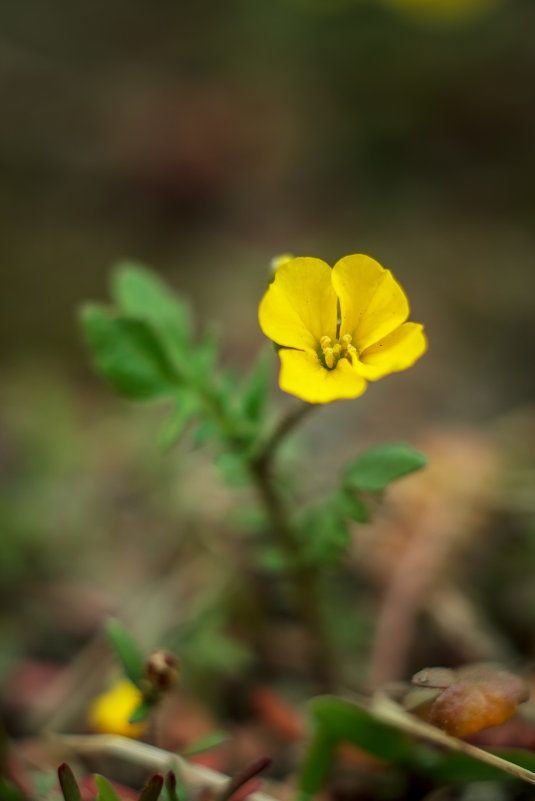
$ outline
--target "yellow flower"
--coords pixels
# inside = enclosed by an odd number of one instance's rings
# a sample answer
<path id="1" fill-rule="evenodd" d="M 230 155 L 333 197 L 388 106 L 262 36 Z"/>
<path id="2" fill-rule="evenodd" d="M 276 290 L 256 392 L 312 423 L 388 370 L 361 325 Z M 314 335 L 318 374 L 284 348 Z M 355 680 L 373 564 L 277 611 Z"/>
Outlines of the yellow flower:
<path id="1" fill-rule="evenodd" d="M 130 724 L 129 718 L 142 701 L 142 694 L 136 686 L 127 680 L 120 680 L 113 685 L 110 690 L 94 699 L 89 710 L 89 722 L 92 728 L 102 733 L 118 734 L 136 739 L 142 735 L 146 727 L 145 723 Z"/>
<path id="2" fill-rule="evenodd" d="M 327 403 L 338 399 L 357 397 L 365 391 L 368 380 L 376 380 L 390 373 L 408 368 L 423 354 L 427 346 L 422 325 L 406 321 L 409 313 L 408 299 L 390 272 L 366 255 L 357 254 L 344 257 L 332 269 L 323 260 L 307 257 L 295 258 L 281 265 L 260 304 L 259 320 L 263 333 L 280 346 L 281 371 L 279 381 L 281 389 L 311 403 Z"/>

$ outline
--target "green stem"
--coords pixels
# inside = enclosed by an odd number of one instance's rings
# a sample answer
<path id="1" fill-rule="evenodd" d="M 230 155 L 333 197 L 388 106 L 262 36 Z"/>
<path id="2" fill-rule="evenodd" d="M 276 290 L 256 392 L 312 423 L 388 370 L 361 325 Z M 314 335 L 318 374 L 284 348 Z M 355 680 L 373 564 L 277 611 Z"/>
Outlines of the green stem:
<path id="1" fill-rule="evenodd" d="M 268 514 L 273 536 L 286 557 L 302 620 L 307 628 L 312 649 L 314 672 L 323 690 L 332 690 L 335 683 L 334 669 L 335 663 L 332 653 L 332 645 L 330 633 L 326 623 L 322 601 L 321 573 L 316 566 L 302 564 L 301 553 L 301 545 L 299 538 L 290 521 L 273 473 L 274 456 L 279 445 L 289 433 L 314 407 L 309 404 L 303 404 L 283 418 L 251 463 L 251 472 L 261 500 Z"/>

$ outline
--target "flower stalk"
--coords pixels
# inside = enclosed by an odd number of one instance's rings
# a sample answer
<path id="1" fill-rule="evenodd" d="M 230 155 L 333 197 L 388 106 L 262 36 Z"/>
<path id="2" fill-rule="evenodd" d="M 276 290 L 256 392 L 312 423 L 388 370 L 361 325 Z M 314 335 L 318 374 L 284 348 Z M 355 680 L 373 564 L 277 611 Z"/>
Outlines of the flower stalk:
<path id="1" fill-rule="evenodd" d="M 250 464 L 251 474 L 261 502 L 265 508 L 270 522 L 272 536 L 285 556 L 299 612 L 308 633 L 312 653 L 313 671 L 323 691 L 333 690 L 335 681 L 332 639 L 325 618 L 322 598 L 321 575 L 318 566 L 303 564 L 300 541 L 297 531 L 292 527 L 285 504 L 278 489 L 274 468 L 275 455 L 278 448 L 285 438 L 310 412 L 315 407 L 310 404 L 301 404 L 283 418 Z"/>

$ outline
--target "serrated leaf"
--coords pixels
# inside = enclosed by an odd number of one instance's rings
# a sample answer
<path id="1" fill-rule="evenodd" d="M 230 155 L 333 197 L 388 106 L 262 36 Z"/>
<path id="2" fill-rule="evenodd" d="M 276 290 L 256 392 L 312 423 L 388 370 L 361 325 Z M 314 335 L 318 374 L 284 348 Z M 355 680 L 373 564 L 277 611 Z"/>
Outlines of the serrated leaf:
<path id="1" fill-rule="evenodd" d="M 180 753 L 184 757 L 190 757 L 218 747 L 228 741 L 228 734 L 221 731 L 214 731 L 196 740 Z"/>
<path id="2" fill-rule="evenodd" d="M 138 687 L 140 687 L 144 674 L 145 657 L 138 645 L 121 623 L 117 620 L 111 619 L 106 623 L 106 633 L 126 675 L 130 681 Z"/>
<path id="3" fill-rule="evenodd" d="M 154 774 L 149 780 L 147 784 L 141 793 L 138 801 L 158 801 L 164 782 L 164 777 L 160 774 Z"/>
<path id="4" fill-rule="evenodd" d="M 124 261 L 116 265 L 112 279 L 112 295 L 120 312 L 126 316 L 148 321 L 162 333 L 170 347 L 181 355 L 191 332 L 191 318 L 189 306 L 178 296 L 153 272 L 136 262 Z"/>
<path id="5" fill-rule="evenodd" d="M 427 459 L 424 454 L 404 444 L 391 444 L 373 448 L 361 454 L 345 468 L 343 478 L 345 486 L 362 491 L 382 491 L 393 481 L 424 467 L 427 463 Z"/>
<path id="6" fill-rule="evenodd" d="M 148 324 L 144 321 L 115 316 L 107 310 L 97 305 L 89 305 L 83 309 L 81 319 L 87 345 L 91 353 L 94 366 L 101 376 L 125 397 L 135 400 L 150 400 L 173 395 L 180 379 L 161 344 Z"/>
<path id="7" fill-rule="evenodd" d="M 81 801 L 81 794 L 77 783 L 71 768 L 66 763 L 62 763 L 58 769 L 58 776 L 60 785 L 65 801 Z"/>
<path id="8" fill-rule="evenodd" d="M 94 774 L 94 779 L 98 789 L 98 793 L 96 801 L 120 801 L 120 799 L 110 782 L 103 776 L 99 774 Z"/>

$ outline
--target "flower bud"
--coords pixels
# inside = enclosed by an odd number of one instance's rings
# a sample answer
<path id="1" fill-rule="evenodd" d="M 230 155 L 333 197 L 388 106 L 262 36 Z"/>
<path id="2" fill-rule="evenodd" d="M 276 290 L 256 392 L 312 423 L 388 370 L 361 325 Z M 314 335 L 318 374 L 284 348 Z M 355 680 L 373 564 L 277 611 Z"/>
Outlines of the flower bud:
<path id="1" fill-rule="evenodd" d="M 158 693 L 167 691 L 171 689 L 177 684 L 179 677 L 179 663 L 177 658 L 173 654 L 161 649 L 150 654 L 146 661 L 144 674 L 146 679 L 152 690 Z"/>

